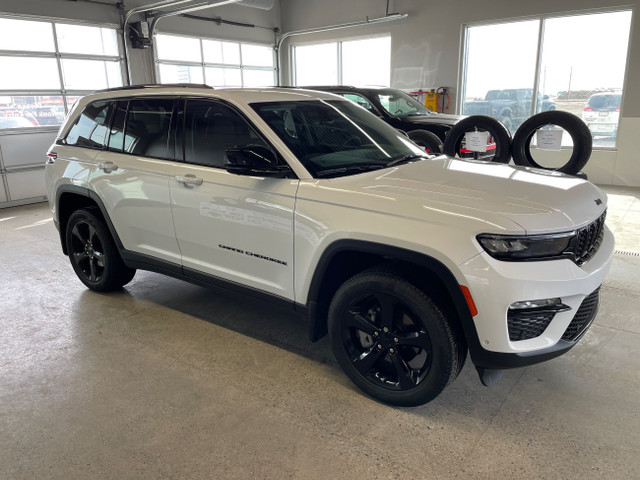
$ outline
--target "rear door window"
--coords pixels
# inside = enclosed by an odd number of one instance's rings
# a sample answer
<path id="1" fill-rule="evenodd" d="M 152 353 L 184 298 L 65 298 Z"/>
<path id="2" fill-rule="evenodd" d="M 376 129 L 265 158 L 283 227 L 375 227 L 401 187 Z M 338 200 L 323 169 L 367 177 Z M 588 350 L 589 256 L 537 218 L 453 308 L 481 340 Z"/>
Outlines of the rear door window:
<path id="1" fill-rule="evenodd" d="M 144 99 L 134 99 L 129 102 L 129 111 L 127 116 L 124 139 L 124 152 L 140 156 L 159 158 L 172 158 L 174 152 L 170 150 L 170 133 L 173 111 L 174 99 L 146 98 Z"/>

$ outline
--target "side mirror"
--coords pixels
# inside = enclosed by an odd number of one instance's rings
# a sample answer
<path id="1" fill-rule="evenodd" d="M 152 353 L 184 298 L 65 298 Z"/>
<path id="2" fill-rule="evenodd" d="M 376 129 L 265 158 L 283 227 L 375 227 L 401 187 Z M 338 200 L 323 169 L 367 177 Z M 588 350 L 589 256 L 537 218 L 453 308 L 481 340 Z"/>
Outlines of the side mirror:
<path id="1" fill-rule="evenodd" d="M 275 153 L 268 147 L 261 145 L 255 145 L 251 144 L 236 147 L 226 150 L 227 163 L 224 168 L 229 172 L 240 175 L 257 176 L 267 176 L 284 177 L 291 172 L 290 167 L 278 163 L 278 159 Z"/>

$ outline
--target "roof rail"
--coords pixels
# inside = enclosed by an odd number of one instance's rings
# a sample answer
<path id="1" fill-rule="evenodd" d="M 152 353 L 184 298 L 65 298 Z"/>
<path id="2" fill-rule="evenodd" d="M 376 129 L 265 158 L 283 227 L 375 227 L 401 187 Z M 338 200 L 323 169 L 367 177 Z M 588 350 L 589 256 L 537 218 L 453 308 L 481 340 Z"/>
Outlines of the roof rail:
<path id="1" fill-rule="evenodd" d="M 99 90 L 93 93 L 101 93 L 118 91 L 127 90 L 150 89 L 159 88 L 177 88 L 175 87 L 184 88 L 201 88 L 214 89 L 210 86 L 205 84 L 181 83 L 175 83 L 171 84 L 142 84 L 126 86 L 111 88 L 107 89 Z"/>

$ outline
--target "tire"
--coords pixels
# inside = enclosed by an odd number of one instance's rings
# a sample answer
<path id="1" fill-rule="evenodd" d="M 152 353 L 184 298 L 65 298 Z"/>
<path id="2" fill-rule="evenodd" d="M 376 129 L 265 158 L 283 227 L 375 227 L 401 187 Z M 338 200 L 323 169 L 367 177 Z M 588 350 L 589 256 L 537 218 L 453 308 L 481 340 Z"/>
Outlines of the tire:
<path id="1" fill-rule="evenodd" d="M 73 269 L 80 280 L 91 290 L 103 292 L 117 290 L 131 281 L 137 271 L 126 266 L 120 256 L 113 240 L 106 226 L 95 209 L 88 208 L 76 210 L 70 217 L 67 224 L 66 235 L 67 250 Z"/>
<path id="2" fill-rule="evenodd" d="M 492 117 L 480 115 L 474 115 L 464 118 L 454 125 L 445 139 L 443 151 L 445 155 L 452 157 L 460 156 L 460 148 L 466 132 L 481 130 L 488 131 L 493 138 L 496 144 L 495 155 L 481 159 L 501 163 L 509 163 L 511 156 L 511 136 L 508 129 L 500 122 Z"/>
<path id="3" fill-rule="evenodd" d="M 424 148 L 427 153 L 440 154 L 443 152 L 443 143 L 439 137 L 435 133 L 425 130 L 414 130 L 408 133 L 408 137 L 415 143 L 420 146 Z"/>
<path id="4" fill-rule="evenodd" d="M 466 357 L 466 346 L 458 340 L 454 328 L 438 306 L 421 290 L 397 274 L 382 270 L 369 270 L 354 276 L 343 284 L 334 295 L 329 308 L 329 331 L 333 352 L 339 364 L 353 383 L 370 396 L 384 403 L 400 406 L 417 406 L 433 400 L 456 378 L 461 368 L 460 364 Z"/>
<path id="5" fill-rule="evenodd" d="M 571 113 L 562 111 L 551 110 L 534 115 L 526 120 L 518 129 L 513 139 L 512 150 L 514 162 L 518 165 L 553 170 L 575 175 L 586 165 L 591 155 L 593 139 L 589 129 L 582 119 Z M 554 168 L 546 168 L 540 165 L 532 158 L 530 146 L 533 136 L 538 130 L 547 125 L 556 125 L 565 129 L 572 138 L 574 147 L 570 159 L 562 167 Z"/>

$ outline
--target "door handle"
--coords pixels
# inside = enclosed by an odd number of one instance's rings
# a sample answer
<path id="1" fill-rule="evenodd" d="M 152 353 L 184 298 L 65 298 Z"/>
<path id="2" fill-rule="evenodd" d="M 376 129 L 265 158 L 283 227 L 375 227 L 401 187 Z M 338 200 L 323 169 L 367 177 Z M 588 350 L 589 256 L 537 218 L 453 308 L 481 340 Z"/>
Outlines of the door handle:
<path id="1" fill-rule="evenodd" d="M 115 164 L 111 161 L 107 161 L 104 163 L 99 163 L 98 168 L 102 170 L 106 173 L 110 173 L 118 169 L 119 168 L 117 164 Z"/>
<path id="2" fill-rule="evenodd" d="M 177 181 L 181 183 L 186 187 L 188 188 L 198 186 L 202 184 L 203 183 L 203 179 L 195 176 L 196 175 L 191 174 L 187 174 L 183 176 L 177 176 L 175 177 Z"/>

